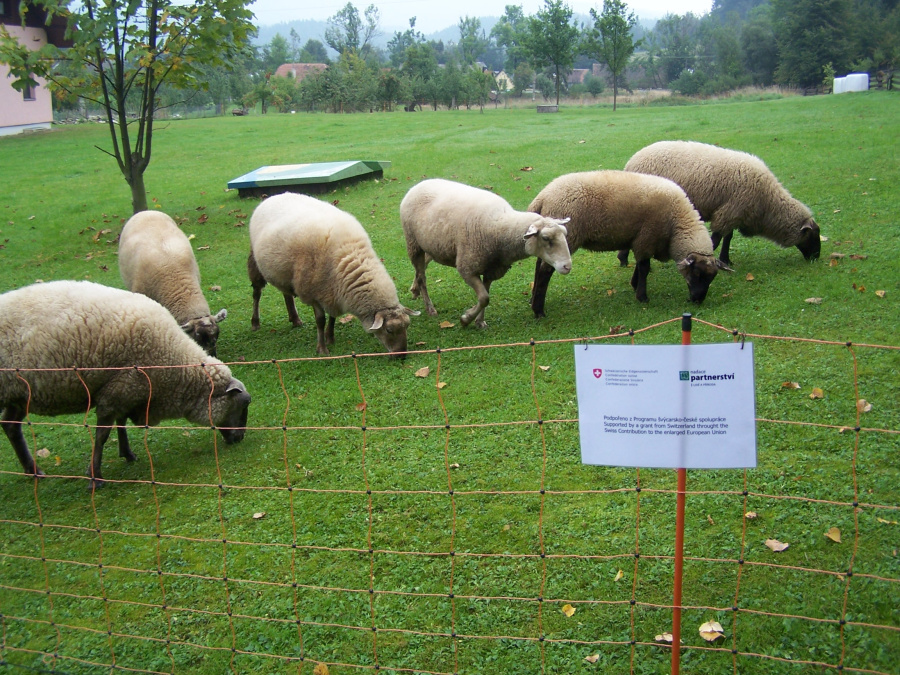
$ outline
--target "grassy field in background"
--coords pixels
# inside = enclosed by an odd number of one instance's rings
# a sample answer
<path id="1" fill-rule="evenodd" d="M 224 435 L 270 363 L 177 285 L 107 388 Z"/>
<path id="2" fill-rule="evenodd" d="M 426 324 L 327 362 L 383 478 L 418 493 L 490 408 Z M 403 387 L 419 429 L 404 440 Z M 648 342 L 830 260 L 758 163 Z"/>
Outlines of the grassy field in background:
<path id="1" fill-rule="evenodd" d="M 656 469 L 636 471 L 580 465 L 572 343 L 455 351 L 450 348 L 583 338 L 643 328 L 691 312 L 701 320 L 745 333 L 896 346 L 900 281 L 900 98 L 874 93 L 666 107 L 564 108 L 555 116 L 522 109 L 351 115 L 275 115 L 176 121 L 158 125 L 146 182 L 152 204 L 175 218 L 193 241 L 211 308 L 228 308 L 217 351 L 253 394 L 248 434 L 242 444 L 226 448 L 203 429 L 163 428 L 131 433 L 139 462 L 126 466 L 109 443 L 103 470 L 110 484 L 92 497 L 81 479 L 25 479 L 10 447 L 0 452 L 0 661 L 25 667 L 87 674 L 118 667 L 165 672 L 312 672 L 316 662 L 328 663 L 332 675 L 374 667 L 446 673 L 669 673 L 669 652 L 646 644 L 670 628 L 675 473 Z M 412 319 L 409 358 L 316 359 L 313 312 L 300 305 L 303 328 L 291 329 L 280 293 L 264 290 L 259 332 L 250 331 L 251 289 L 246 273 L 249 216 L 258 202 L 226 189 L 227 181 L 264 165 L 359 159 L 389 160 L 384 177 L 321 195 L 361 220 L 408 307 L 423 309 L 408 293 L 413 276 L 398 217 L 399 200 L 421 178 L 443 177 L 491 189 L 520 209 L 562 172 L 620 168 L 641 147 L 662 139 L 696 140 L 751 152 L 764 159 L 788 190 L 812 209 L 826 239 L 819 262 L 805 263 L 799 251 L 736 235 L 731 251 L 736 273 L 717 276 L 703 305 L 693 306 L 673 263 L 653 263 L 646 306 L 638 303 L 614 254 L 575 253 L 572 274 L 551 281 L 544 320 L 535 320 L 527 303 L 534 262 L 524 260 L 492 286 L 486 331 L 462 329 L 458 317 L 475 299 L 454 269 L 429 266 L 429 289 L 440 316 Z M 684 672 L 721 672 L 734 666 L 744 673 L 821 673 L 822 667 L 775 660 L 809 661 L 890 674 L 900 660 L 900 500 L 898 351 L 758 339 L 756 346 L 757 418 L 803 422 L 811 426 L 758 423 L 758 469 L 691 472 L 686 544 L 685 613 Z M 94 146 L 109 147 L 104 126 L 83 125 L 0 140 L 0 292 L 41 280 L 85 279 L 120 287 L 115 239 L 129 214 L 130 194 L 113 160 Z M 75 426 L 34 426 L 44 470 L 53 475 L 83 475 L 91 441 L 79 418 L 55 418 Z M 335 356 L 383 351 L 356 321 L 336 327 Z M 708 619 L 721 621 L 727 637 L 710 652 L 695 628 Z M 636 343 L 678 343 L 681 334 L 675 324 L 635 336 Z M 895 433 L 854 432 L 857 397 L 873 402 L 861 426 Z M 734 605 L 738 565 L 715 562 L 740 558 L 759 564 L 742 568 L 737 617 L 724 609 Z M 697 325 L 694 343 L 730 341 L 731 334 Z M 761 543 L 770 537 L 792 545 L 777 557 Z M 842 529 L 843 544 L 824 539 L 830 526 Z M 568 602 L 578 610 L 571 619 L 559 610 Z M 511 424 L 538 418 L 553 424 Z M 744 508 L 761 516 L 745 523 Z"/>

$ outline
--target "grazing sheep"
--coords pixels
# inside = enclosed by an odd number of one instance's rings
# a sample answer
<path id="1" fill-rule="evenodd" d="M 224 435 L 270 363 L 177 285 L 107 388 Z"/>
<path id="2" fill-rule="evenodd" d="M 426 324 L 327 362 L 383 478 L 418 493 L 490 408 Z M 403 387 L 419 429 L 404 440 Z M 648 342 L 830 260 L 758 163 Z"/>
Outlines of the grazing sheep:
<path id="1" fill-rule="evenodd" d="M 215 315 L 211 315 L 209 306 L 201 290 L 199 269 L 189 240 L 168 215 L 153 211 L 143 211 L 132 216 L 124 226 L 119 241 L 119 265 L 121 277 L 129 290 L 145 295 L 157 301 L 169 310 L 185 332 L 212 356 L 216 356 L 216 345 L 219 333 L 218 324 L 226 318 L 228 312 L 223 308 Z"/>
<path id="2" fill-rule="evenodd" d="M 437 315 L 427 291 L 425 272 L 430 260 L 456 268 L 463 279 L 476 293 L 477 303 L 462 314 L 461 321 L 464 326 L 474 322 L 477 327 L 485 327 L 484 311 L 489 302 L 489 290 L 492 282 L 504 276 L 514 262 L 530 256 L 546 261 L 548 267 L 566 275 L 571 269 L 571 259 L 566 240 L 568 218 L 558 220 L 515 210 L 502 198 L 494 193 L 447 180 L 431 179 L 420 182 L 408 191 L 401 203 L 400 211 L 409 257 L 415 269 L 415 278 L 410 290 L 415 298 L 422 295 L 427 313 Z"/>
<path id="3" fill-rule="evenodd" d="M 581 248 L 597 251 L 633 250 L 637 261 L 631 283 L 638 301 L 647 303 L 646 283 L 651 258 L 663 261 L 676 260 L 678 270 L 687 281 L 691 300 L 698 303 L 704 300 L 710 284 L 720 269 L 728 269 L 715 259 L 709 234 L 683 191 L 674 183 L 666 179 L 621 171 L 595 171 L 563 175 L 554 180 L 537 195 L 529 207 L 530 211 L 557 218 L 570 217 L 567 237 L 569 249 L 573 252 Z M 536 268 L 531 307 L 537 317 L 544 316 L 544 301 L 553 268 L 538 261 Z"/>
<path id="4" fill-rule="evenodd" d="M 745 236 L 761 236 L 784 247 L 796 246 L 807 260 L 818 259 L 820 252 L 820 231 L 808 207 L 792 197 L 763 162 L 756 156 L 703 143 L 680 141 L 661 141 L 648 146 L 635 153 L 625 166 L 625 170 L 665 177 L 680 185 L 704 220 L 710 224 L 714 249 L 721 245 L 720 260 L 730 265 L 730 244 L 735 228 Z M 627 262 L 627 250 L 618 255 L 623 265 Z"/>
<path id="5" fill-rule="evenodd" d="M 50 415 L 83 414 L 96 407 L 97 423 L 89 472 L 92 486 L 101 486 L 102 449 L 114 425 L 118 425 L 119 456 L 134 461 L 124 427 L 128 419 L 139 425 L 155 425 L 163 420 L 185 418 L 194 424 L 218 427 L 227 443 L 239 442 L 244 436 L 250 397 L 243 384 L 232 376 L 228 367 L 207 354 L 182 331 L 168 310 L 145 296 L 84 281 L 57 281 L 24 287 L 0 295 L 0 408 L 3 412 L 0 423 L 26 473 L 41 475 L 22 432 L 23 420 L 28 414 Z"/>
<path id="6" fill-rule="evenodd" d="M 365 330 L 375 335 L 394 356 L 406 357 L 409 317 L 420 314 L 401 305 L 393 282 L 374 250 L 366 232 L 353 216 L 331 205 L 305 195 L 285 193 L 265 199 L 252 214 L 249 227 L 251 250 L 247 265 L 253 291 L 252 329 L 259 329 L 259 299 L 267 282 L 283 293 L 290 321 L 295 326 L 302 326 L 293 300 L 295 296 L 314 309 L 317 327 L 317 354 L 328 355 L 327 345 L 334 344 L 334 323 L 337 316 L 350 313 L 359 318 Z M 329 316 L 327 331 L 325 324 L 326 312 Z"/>

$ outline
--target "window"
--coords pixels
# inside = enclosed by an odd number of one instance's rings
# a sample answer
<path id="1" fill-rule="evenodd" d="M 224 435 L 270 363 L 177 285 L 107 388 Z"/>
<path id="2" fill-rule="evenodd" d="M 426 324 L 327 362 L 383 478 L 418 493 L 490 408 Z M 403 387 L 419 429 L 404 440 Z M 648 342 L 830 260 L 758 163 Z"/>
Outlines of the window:
<path id="1" fill-rule="evenodd" d="M 35 87 L 27 83 L 22 91 L 24 101 L 32 101 L 36 100 L 35 91 Z"/>

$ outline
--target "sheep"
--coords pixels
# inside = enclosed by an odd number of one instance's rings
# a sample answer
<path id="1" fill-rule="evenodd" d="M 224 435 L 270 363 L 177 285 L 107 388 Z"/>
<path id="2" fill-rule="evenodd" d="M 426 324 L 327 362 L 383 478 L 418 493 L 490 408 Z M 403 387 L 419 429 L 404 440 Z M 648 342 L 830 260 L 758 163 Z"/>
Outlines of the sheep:
<path id="1" fill-rule="evenodd" d="M 492 282 L 504 276 L 514 262 L 530 256 L 546 261 L 548 267 L 566 275 L 571 269 L 571 258 L 566 239 L 568 218 L 556 219 L 514 210 L 507 201 L 492 192 L 441 179 L 429 179 L 419 183 L 409 190 L 401 202 L 400 213 L 409 257 L 415 270 L 415 278 L 410 290 L 415 299 L 422 295 L 426 310 L 432 316 L 437 314 L 427 291 L 425 271 L 430 260 L 456 268 L 462 278 L 476 293 L 477 303 L 462 314 L 461 322 L 465 327 L 473 322 L 479 328 L 485 328 L 484 311 L 489 302 L 489 290 Z"/>
<path id="2" fill-rule="evenodd" d="M 201 290 L 199 269 L 189 240 L 168 215 L 154 211 L 142 211 L 131 217 L 124 226 L 119 239 L 119 266 L 121 277 L 129 290 L 143 294 L 157 301 L 170 311 L 186 333 L 212 356 L 217 356 L 216 346 L 219 333 L 219 323 L 227 317 L 227 309 L 221 309 L 216 315 L 211 315 L 209 306 Z"/>
<path id="3" fill-rule="evenodd" d="M 665 177 L 680 185 L 704 220 L 710 224 L 714 248 L 722 247 L 719 258 L 726 264 L 730 264 L 730 244 L 735 228 L 745 236 L 761 236 L 784 247 L 796 246 L 807 260 L 818 259 L 821 247 L 820 230 L 808 207 L 791 196 L 761 159 L 753 155 L 697 142 L 675 141 L 662 141 L 650 145 L 636 152 L 625 166 L 625 170 Z M 618 257 L 623 265 L 627 263 L 627 251 L 622 251 Z"/>
<path id="4" fill-rule="evenodd" d="M 250 397 L 245 387 L 220 360 L 210 357 L 183 332 L 171 314 L 156 301 L 138 294 L 85 281 L 58 281 L 36 284 L 0 294 L 0 423 L 26 474 L 42 475 L 23 435 L 23 419 L 30 413 L 49 416 L 83 413 L 95 407 L 97 423 L 88 474 L 92 488 L 102 486 L 101 462 L 103 448 L 114 424 L 118 426 L 119 455 L 130 462 L 135 460 L 124 429 L 128 418 L 138 425 L 155 425 L 164 420 L 185 418 L 195 424 L 218 428 L 227 444 L 236 443 L 244 438 Z"/>
<path id="5" fill-rule="evenodd" d="M 677 269 L 687 281 L 691 301 L 698 303 L 703 301 L 719 269 L 729 269 L 715 258 L 709 233 L 681 188 L 667 179 L 622 171 L 606 170 L 563 175 L 552 181 L 534 199 L 528 209 L 546 216 L 570 218 L 567 237 L 569 249 L 573 252 L 583 247 L 593 251 L 613 251 L 625 248 L 633 250 L 637 261 L 631 281 L 638 302 L 647 302 L 646 283 L 651 257 L 661 261 L 677 260 Z M 536 317 L 544 317 L 544 299 L 554 269 L 537 261 L 531 304 Z"/>
<path id="6" fill-rule="evenodd" d="M 253 211 L 249 227 L 251 249 L 247 265 L 253 291 L 252 330 L 259 329 L 259 302 L 263 288 L 269 283 L 282 292 L 291 323 L 297 327 L 302 325 L 295 306 L 294 296 L 314 309 L 317 328 L 317 354 L 329 355 L 328 345 L 334 345 L 334 323 L 337 316 L 350 312 L 358 318 L 366 331 L 376 336 L 394 358 L 405 358 L 410 317 L 420 314 L 401 305 L 394 283 L 374 250 L 369 237 L 359 222 L 352 215 L 307 195 L 284 193 L 266 199 Z M 327 330 L 325 324 L 326 312 L 329 316 Z"/>

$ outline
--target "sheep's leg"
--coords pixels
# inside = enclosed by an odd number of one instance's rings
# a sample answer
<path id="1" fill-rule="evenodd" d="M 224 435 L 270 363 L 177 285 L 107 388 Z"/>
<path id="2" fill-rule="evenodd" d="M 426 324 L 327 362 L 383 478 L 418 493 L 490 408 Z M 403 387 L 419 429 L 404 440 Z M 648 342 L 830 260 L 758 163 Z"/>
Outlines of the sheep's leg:
<path id="1" fill-rule="evenodd" d="M 103 448 L 116 422 L 115 416 L 103 414 L 98 411 L 97 417 L 97 421 L 91 458 L 87 474 L 90 479 L 89 486 L 94 489 L 103 487 L 102 472 L 101 468 Z"/>
<path id="2" fill-rule="evenodd" d="M 730 254 L 730 245 L 733 235 L 733 230 L 723 236 L 719 235 L 721 238 L 721 250 L 719 258 L 723 263 L 730 266 L 731 265 Z M 714 249 L 718 245 L 717 234 L 712 234 Z"/>
<path id="3" fill-rule="evenodd" d="M 300 327 L 303 325 L 296 308 L 295 300 L 293 295 L 289 293 L 282 294 L 283 295 L 289 319 L 294 327 Z"/>
<path id="4" fill-rule="evenodd" d="M 334 328 L 335 324 L 335 317 L 330 315 L 329 314 L 327 324 L 325 332 L 325 345 L 331 345 L 335 344 Z"/>
<path id="5" fill-rule="evenodd" d="M 253 305 L 251 321 L 252 330 L 258 330 L 260 325 L 259 316 L 259 303 L 261 296 L 262 290 L 267 283 L 259 270 L 251 250 L 247 262 L 247 269 L 253 291 Z"/>
<path id="6" fill-rule="evenodd" d="M 487 328 L 486 320 L 485 322 L 484 317 L 484 308 L 482 308 L 481 312 L 475 317 L 474 322 L 475 327 L 481 329 Z M 490 287 L 492 280 L 488 279 L 483 280 L 485 289 L 489 294 Z"/>
<path id="7" fill-rule="evenodd" d="M 535 318 L 540 318 L 545 316 L 544 307 L 546 294 L 550 280 L 555 270 L 552 266 L 538 258 L 536 262 L 535 272 L 531 300 L 531 304 Z"/>
<path id="8" fill-rule="evenodd" d="M 135 461 L 136 457 L 130 447 L 126 429 L 127 417 L 122 417 L 116 421 L 117 429 L 117 435 L 119 451 L 119 456 L 123 458 L 129 463 Z"/>
<path id="9" fill-rule="evenodd" d="M 470 274 L 466 275 L 462 275 L 465 282 L 475 291 L 477 298 L 476 304 L 462 314 L 461 319 L 462 326 L 467 326 L 479 317 L 481 317 L 482 324 L 484 311 L 489 302 L 489 294 L 484 282 L 477 274 Z"/>
<path id="10" fill-rule="evenodd" d="M 413 298 L 417 298 L 421 296 L 427 313 L 432 316 L 436 316 L 437 312 L 431 300 L 427 290 L 426 275 L 426 268 L 431 259 L 421 250 L 410 253 L 410 259 L 413 265 L 415 272 L 414 282 L 410 288 Z"/>
<path id="11" fill-rule="evenodd" d="M 646 285 L 647 277 L 650 271 L 650 259 L 635 261 L 635 269 L 631 280 L 631 284 L 635 292 L 636 299 L 641 303 L 649 301 L 646 291 Z"/>
<path id="12" fill-rule="evenodd" d="M 325 337 L 326 315 L 324 308 L 319 303 L 315 303 L 312 305 L 314 312 L 317 329 L 317 353 L 321 355 L 329 355 L 329 351 L 326 346 Z"/>
<path id="13" fill-rule="evenodd" d="M 41 476 L 45 473 L 37 466 L 25 440 L 22 427 L 22 422 L 25 416 L 25 410 L 14 405 L 8 405 L 4 411 L 0 423 L 16 454 L 26 474 Z"/>
<path id="14" fill-rule="evenodd" d="M 622 249 L 618 251 L 617 256 L 621 267 L 627 267 L 628 265 L 629 249 Z"/>

